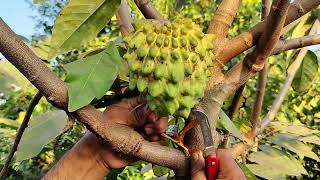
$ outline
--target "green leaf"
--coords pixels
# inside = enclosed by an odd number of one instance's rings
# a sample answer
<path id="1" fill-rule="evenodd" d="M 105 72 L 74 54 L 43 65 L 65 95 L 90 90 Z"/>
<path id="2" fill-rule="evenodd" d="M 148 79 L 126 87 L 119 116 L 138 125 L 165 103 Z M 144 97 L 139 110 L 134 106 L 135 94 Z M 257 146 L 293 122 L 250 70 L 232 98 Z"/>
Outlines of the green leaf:
<path id="1" fill-rule="evenodd" d="M 303 141 L 302 142 L 315 144 L 320 145 L 320 137 L 315 135 L 311 135 L 309 136 L 301 137 L 297 140 Z"/>
<path id="2" fill-rule="evenodd" d="M 4 118 L 0 118 L 0 126 L 2 124 L 16 128 L 18 128 L 20 125 L 17 121 L 9 119 Z"/>
<path id="3" fill-rule="evenodd" d="M 312 51 L 308 51 L 305 57 L 304 58 L 302 63 L 295 76 L 293 81 L 292 86 L 295 91 L 303 93 L 303 92 L 307 92 L 311 86 L 312 83 L 315 77 L 317 77 L 317 76 L 319 65 L 317 56 Z"/>
<path id="4" fill-rule="evenodd" d="M 300 125 L 286 125 L 282 130 L 282 131 L 293 134 L 304 136 L 310 135 L 318 133 L 320 133 L 320 131 L 313 129 L 306 127 L 308 126 Z"/>
<path id="5" fill-rule="evenodd" d="M 30 121 L 29 126 L 25 131 L 22 137 L 16 153 L 16 161 L 19 162 L 23 160 L 31 158 L 35 156 L 40 152 L 41 152 L 42 148 L 61 133 L 67 122 L 68 118 L 67 114 L 61 110 L 57 110 L 42 114 L 36 117 Z"/>
<path id="6" fill-rule="evenodd" d="M 280 174 L 294 176 L 301 176 L 301 174 L 307 174 L 306 170 L 304 168 L 299 161 L 284 152 L 280 151 L 280 150 L 270 146 L 264 145 L 259 146 L 259 147 L 262 151 L 251 153 L 248 158 L 251 161 L 263 166 L 268 167 L 271 169 L 275 168 L 277 172 L 275 173 Z M 284 167 L 283 164 L 287 164 Z"/>
<path id="7" fill-rule="evenodd" d="M 108 22 L 116 12 L 120 4 L 121 0 L 70 0 L 70 2 L 66 5 L 57 18 L 53 27 L 52 34 L 51 48 L 49 58 L 51 58 L 57 55 L 80 47 L 93 38 L 105 27 Z"/>
<path id="8" fill-rule="evenodd" d="M 254 164 L 247 164 L 246 167 L 256 175 L 266 179 L 273 180 L 286 180 L 286 176 L 277 170 L 276 168 L 272 167 L 267 167 L 262 165 Z"/>
<path id="9" fill-rule="evenodd" d="M 243 135 L 240 131 L 234 124 L 226 114 L 222 111 L 221 111 L 219 115 L 219 119 L 218 122 L 219 126 L 224 128 L 234 136 L 242 140 L 244 139 Z"/>
<path id="10" fill-rule="evenodd" d="M 95 98 L 100 99 L 109 89 L 113 83 L 117 76 L 119 72 L 119 67 L 122 61 L 122 60 L 114 43 L 110 42 L 105 50 L 99 53 L 89 57 L 79 60 L 75 61 L 64 66 L 67 72 L 66 83 L 67 83 L 69 102 L 68 111 L 72 112 L 78 109 L 87 105 Z"/>
<path id="11" fill-rule="evenodd" d="M 299 155 L 302 155 L 313 159 L 317 161 L 319 161 L 319 159 L 317 155 L 313 152 L 312 151 L 308 146 L 301 142 L 296 139 L 298 137 L 288 134 L 284 134 L 276 133 L 275 135 L 267 137 L 267 140 L 282 147 L 287 149 Z"/>
<path id="12" fill-rule="evenodd" d="M 38 43 L 33 44 L 31 48 L 36 55 L 40 58 L 44 60 L 51 60 L 49 59 L 50 43 L 50 38 L 46 37 L 41 39 L 40 39 L 36 42 Z"/>
<path id="13" fill-rule="evenodd" d="M 240 163 L 238 163 L 239 166 L 242 170 L 248 180 L 257 180 L 256 176 L 252 173 L 254 172 L 251 172 L 249 168 L 244 164 Z"/>

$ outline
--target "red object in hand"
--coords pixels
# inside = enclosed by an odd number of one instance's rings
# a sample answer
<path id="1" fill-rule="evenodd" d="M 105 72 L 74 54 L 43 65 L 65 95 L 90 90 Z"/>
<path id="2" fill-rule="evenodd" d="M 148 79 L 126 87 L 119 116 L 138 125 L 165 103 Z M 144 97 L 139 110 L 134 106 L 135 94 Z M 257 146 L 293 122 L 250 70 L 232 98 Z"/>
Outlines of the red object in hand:
<path id="1" fill-rule="evenodd" d="M 206 158 L 206 175 L 208 180 L 215 180 L 217 176 L 218 172 L 219 163 L 217 158 L 216 155 L 208 155 Z"/>

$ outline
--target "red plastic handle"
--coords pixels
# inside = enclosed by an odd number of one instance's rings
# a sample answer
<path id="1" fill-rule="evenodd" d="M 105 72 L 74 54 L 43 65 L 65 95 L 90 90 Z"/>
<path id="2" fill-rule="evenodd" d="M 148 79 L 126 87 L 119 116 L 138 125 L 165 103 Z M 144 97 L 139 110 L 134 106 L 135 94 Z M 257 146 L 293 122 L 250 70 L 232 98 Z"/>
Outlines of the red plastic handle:
<path id="1" fill-rule="evenodd" d="M 215 180 L 217 176 L 218 172 L 219 163 L 217 157 L 214 155 L 208 155 L 206 158 L 206 171 L 207 179 L 210 180 Z"/>

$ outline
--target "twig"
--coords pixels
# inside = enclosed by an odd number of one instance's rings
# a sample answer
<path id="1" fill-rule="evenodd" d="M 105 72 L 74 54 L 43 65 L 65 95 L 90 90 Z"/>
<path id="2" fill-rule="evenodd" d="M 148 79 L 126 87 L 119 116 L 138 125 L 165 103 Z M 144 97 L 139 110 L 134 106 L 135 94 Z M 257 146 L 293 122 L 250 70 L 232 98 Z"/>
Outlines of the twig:
<path id="1" fill-rule="evenodd" d="M 219 61 L 226 63 L 239 54 L 247 50 L 255 45 L 259 39 L 261 35 L 268 26 L 266 25 L 266 21 L 264 21 L 259 23 L 246 32 L 241 33 L 240 35 L 230 41 L 227 46 L 224 47 L 224 51 L 222 51 L 219 55 Z M 294 21 L 305 14 L 309 12 L 320 5 L 320 0 L 295 0 L 290 6 L 288 14 L 286 20 L 285 25 L 287 25 Z"/>
<path id="2" fill-rule="evenodd" d="M 317 35 L 313 35 L 297 38 L 286 40 L 279 41 L 276 46 L 272 53 L 273 54 L 278 54 L 285 51 L 293 49 L 301 48 L 312 45 L 320 44 L 320 36 L 318 33 Z"/>
<path id="3" fill-rule="evenodd" d="M 132 19 L 130 15 L 129 8 L 127 2 L 127 0 L 121 0 L 121 4 L 119 10 L 116 15 L 117 20 L 120 28 L 120 33 L 121 31 L 122 36 L 126 36 L 129 33 L 134 31 L 134 29 L 132 25 Z"/>
<path id="4" fill-rule="evenodd" d="M 158 12 L 152 4 L 150 0 L 134 0 L 137 6 L 141 12 L 145 17 L 145 18 L 150 19 L 155 19 L 162 22 L 165 20 L 163 16 Z"/>
<path id="5" fill-rule="evenodd" d="M 286 80 L 277 97 L 274 101 L 271 108 L 266 116 L 261 123 L 258 129 L 252 133 L 254 136 L 258 135 L 263 132 L 263 131 L 270 123 L 275 117 L 280 108 L 280 107 L 286 96 L 291 85 L 295 75 L 301 64 L 308 50 L 308 48 L 306 47 L 301 49 L 297 57 L 293 63 L 292 63 L 288 69 L 288 75 Z M 316 20 L 311 29 L 309 35 L 315 34 L 319 25 L 319 21 L 317 20 Z"/>
<path id="6" fill-rule="evenodd" d="M 263 103 L 264 99 L 265 92 L 267 80 L 268 72 L 268 63 L 266 60 L 264 67 L 260 73 L 259 72 L 259 76 L 257 86 L 257 90 L 256 97 L 255 99 L 253 108 L 250 119 L 252 126 L 252 133 L 257 127 L 257 125 L 259 121 L 259 117 L 261 113 Z M 271 0 L 262 0 L 262 14 L 261 19 L 264 20 L 268 15 L 270 11 Z"/>
<path id="7" fill-rule="evenodd" d="M 37 93 L 31 101 L 24 118 L 19 128 L 13 145 L 11 149 L 3 167 L 1 170 L 0 175 L 0 179 L 4 178 L 6 175 L 9 168 L 11 162 L 19 144 L 22 136 L 25 130 L 28 126 L 29 121 L 33 111 L 35 107 L 38 103 L 42 97 L 42 93 L 38 92 Z"/>

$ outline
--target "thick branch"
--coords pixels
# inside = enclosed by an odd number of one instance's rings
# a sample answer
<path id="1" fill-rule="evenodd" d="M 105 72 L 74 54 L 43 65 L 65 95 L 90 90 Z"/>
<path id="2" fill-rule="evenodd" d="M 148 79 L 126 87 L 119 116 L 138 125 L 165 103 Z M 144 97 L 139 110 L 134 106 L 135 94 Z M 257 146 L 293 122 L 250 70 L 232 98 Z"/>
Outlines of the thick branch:
<path id="1" fill-rule="evenodd" d="M 252 125 L 252 129 L 253 131 L 256 129 L 259 119 L 261 112 L 264 99 L 266 85 L 267 81 L 268 69 L 268 63 L 266 62 L 263 69 L 262 70 L 259 74 L 259 76 L 257 86 L 257 91 L 251 116 L 250 120 Z M 270 11 L 271 0 L 262 0 L 262 14 L 261 19 L 264 20 L 268 15 Z"/>
<path id="2" fill-rule="evenodd" d="M 223 0 L 215 13 L 214 17 L 210 24 L 208 29 L 208 33 L 216 34 L 219 39 L 220 37 L 225 39 L 227 36 L 228 31 L 238 11 L 240 4 L 240 0 Z"/>
<path id="3" fill-rule="evenodd" d="M 132 25 L 132 19 L 130 15 L 129 8 L 127 2 L 127 0 L 121 0 L 121 4 L 119 9 L 116 15 L 119 27 L 120 27 L 120 31 L 122 35 L 122 36 L 126 36 L 129 33 L 134 31 L 134 29 Z"/>
<path id="4" fill-rule="evenodd" d="M 96 134 L 105 139 L 115 150 L 155 164 L 166 166 L 173 169 L 180 169 L 185 172 L 187 169 L 188 162 L 184 154 L 178 150 L 153 144 L 147 141 L 143 140 L 141 136 L 133 130 L 123 125 L 115 124 L 111 121 L 105 121 L 102 112 L 97 111 L 93 106 L 89 105 L 77 111 L 74 114 L 80 122 L 86 125 L 87 128 L 91 130 Z M 67 110 L 67 89 L 65 83 L 61 80 L 31 51 L 14 33 L 1 19 L 0 22 L 0 51 L 27 79 L 33 83 L 46 98 L 51 100 L 52 103 L 65 110 Z"/>
<path id="5" fill-rule="evenodd" d="M 145 17 L 145 18 L 150 19 L 155 19 L 160 21 L 164 21 L 164 17 L 158 12 L 152 4 L 150 0 L 134 0 L 137 6 L 141 12 Z"/>
<path id="6" fill-rule="evenodd" d="M 274 49 L 272 54 L 278 54 L 280 53 L 288 50 L 302 48 L 308 46 L 320 44 L 320 36 L 318 33 L 317 35 L 313 35 L 297 38 L 287 40 L 279 41 Z"/>
<path id="7" fill-rule="evenodd" d="M 266 22 L 264 21 L 259 23 L 250 29 L 249 31 L 241 33 L 241 34 L 229 42 L 228 44 L 220 55 L 219 57 L 219 61 L 223 62 L 227 62 L 232 59 L 232 58 L 254 46 L 257 42 L 257 41 L 264 30 L 267 29 Z M 320 5 L 320 0 L 295 0 L 290 6 L 289 10 L 285 23 L 285 25 L 287 25 L 299 18 L 313 9 Z"/>
<path id="8" fill-rule="evenodd" d="M 19 128 L 13 145 L 11 149 L 3 167 L 1 170 L 0 175 L 0 179 L 4 178 L 6 175 L 11 162 L 19 144 L 21 140 L 21 138 L 25 130 L 28 126 L 29 121 L 33 111 L 35 107 L 38 103 L 42 97 L 42 93 L 38 92 L 31 101 L 24 118 Z"/>

